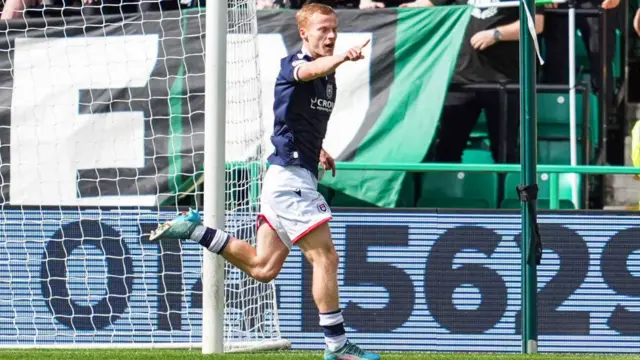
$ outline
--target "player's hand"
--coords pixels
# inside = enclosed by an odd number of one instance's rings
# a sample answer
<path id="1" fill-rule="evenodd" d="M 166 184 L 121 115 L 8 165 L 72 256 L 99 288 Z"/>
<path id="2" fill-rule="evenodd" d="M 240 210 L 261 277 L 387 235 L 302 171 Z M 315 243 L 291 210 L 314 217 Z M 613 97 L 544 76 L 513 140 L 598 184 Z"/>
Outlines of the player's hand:
<path id="1" fill-rule="evenodd" d="M 477 50 L 483 50 L 491 46 L 496 43 L 496 41 L 493 34 L 494 30 L 485 30 L 479 32 L 472 36 L 470 41 L 473 48 Z"/>
<path id="2" fill-rule="evenodd" d="M 326 170 L 332 170 L 332 176 L 335 177 L 336 172 L 336 168 L 335 161 L 325 150 L 321 150 L 320 155 L 320 164 L 326 172 Z"/>
<path id="3" fill-rule="evenodd" d="M 605 9 L 611 9 L 615 8 L 619 5 L 620 1 L 621 0 L 604 0 L 601 5 L 602 8 Z"/>
<path id="4" fill-rule="evenodd" d="M 385 4 L 382 2 L 375 1 L 369 0 L 361 0 L 360 3 L 359 8 L 362 9 L 368 9 L 385 8 Z"/>
<path id="5" fill-rule="evenodd" d="M 371 39 L 367 39 L 363 44 L 350 48 L 344 55 L 344 56 L 345 61 L 357 61 L 363 59 L 364 59 L 364 55 L 362 53 L 362 49 L 367 46 Z"/>
<path id="6" fill-rule="evenodd" d="M 640 35 L 640 10 L 639 8 L 635 16 L 633 24 L 634 24 L 634 28 L 638 35 L 639 37 Z"/>

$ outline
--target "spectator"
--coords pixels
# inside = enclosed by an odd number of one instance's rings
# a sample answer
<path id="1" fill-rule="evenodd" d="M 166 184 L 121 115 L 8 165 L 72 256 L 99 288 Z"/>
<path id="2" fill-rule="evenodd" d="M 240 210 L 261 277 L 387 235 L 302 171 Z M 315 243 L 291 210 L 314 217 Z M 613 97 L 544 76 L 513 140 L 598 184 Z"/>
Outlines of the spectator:
<path id="1" fill-rule="evenodd" d="M 98 16 L 112 14 L 133 13 L 137 13 L 142 5 L 157 3 L 152 1 L 144 1 L 141 3 L 137 0 L 6 0 L 0 18 L 8 20 L 29 17 L 55 17 L 78 16 Z M 164 3 L 171 3 L 167 1 Z"/>
<path id="2" fill-rule="evenodd" d="M 568 14 L 550 13 L 545 16 L 545 44 L 547 49 L 542 81 L 547 84 L 562 84 L 567 85 L 569 80 L 568 43 Z M 605 98 L 608 104 L 613 104 L 613 74 L 611 67 L 614 58 L 615 46 L 615 31 L 618 25 L 616 13 L 614 9 L 618 7 L 620 0 L 576 0 L 576 9 L 596 9 L 601 8 L 605 9 L 606 22 L 607 56 L 607 61 L 610 70 L 606 73 L 608 86 L 604 91 Z M 595 91 L 601 93 L 600 74 L 602 67 L 601 54 L 602 48 L 600 40 L 601 28 L 600 18 L 576 14 L 576 26 L 580 31 L 590 59 L 593 85 Z M 559 4 L 558 8 L 567 8 L 567 4 Z"/>
<path id="3" fill-rule="evenodd" d="M 14 19 L 23 18 L 25 9 L 43 4 L 41 0 L 6 0 L 0 16 L 0 19 L 7 20 Z"/>
<path id="4" fill-rule="evenodd" d="M 639 37 L 640 35 L 640 9 L 638 9 L 634 19 L 634 28 Z"/>
<path id="5" fill-rule="evenodd" d="M 407 3 L 403 3 L 399 6 L 402 7 L 431 7 L 435 5 L 429 0 L 415 0 L 417 1 Z"/>
<path id="6" fill-rule="evenodd" d="M 273 8 L 285 8 L 300 9 L 304 4 L 309 3 L 321 3 L 330 6 L 334 8 L 357 8 L 360 1 L 358 0 L 258 0 L 258 9 Z"/>
<path id="7" fill-rule="evenodd" d="M 399 6 L 404 0 L 258 0 L 258 9 L 281 8 L 289 8 L 298 9 L 306 3 L 311 3 L 313 2 L 326 4 L 334 8 L 350 8 L 373 9 Z"/>
<path id="8" fill-rule="evenodd" d="M 448 162 L 460 162 L 470 134 L 483 108 L 487 119 L 488 133 L 491 143 L 492 156 L 496 162 L 518 162 L 518 151 L 517 146 L 519 122 L 519 97 L 517 92 L 510 92 L 507 98 L 507 128 L 503 129 L 499 121 L 501 109 L 498 94 L 494 92 L 465 92 L 449 91 L 441 115 L 438 129 L 434 143 L 427 157 L 427 161 Z M 502 7 L 474 8 L 463 39 L 451 83 L 460 84 L 509 82 L 516 83 L 519 79 L 519 7 L 506 8 Z M 465 5 L 467 0 L 418 0 L 416 3 L 403 4 L 402 7 L 414 7 L 449 4 L 455 1 Z M 542 33 L 544 18 L 542 14 L 535 14 L 536 33 Z M 506 157 L 502 158 L 499 151 L 504 146 Z"/>
<path id="9" fill-rule="evenodd" d="M 396 7 L 400 6 L 403 2 L 405 0 L 360 0 L 359 8 L 362 9 L 374 9 L 381 8 Z"/>

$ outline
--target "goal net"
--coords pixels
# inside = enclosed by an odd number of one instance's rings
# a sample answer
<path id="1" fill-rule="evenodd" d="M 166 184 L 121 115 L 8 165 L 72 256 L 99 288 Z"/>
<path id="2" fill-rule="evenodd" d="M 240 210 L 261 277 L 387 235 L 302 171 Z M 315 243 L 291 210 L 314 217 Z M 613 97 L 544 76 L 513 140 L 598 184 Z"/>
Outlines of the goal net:
<path id="1" fill-rule="evenodd" d="M 148 241 L 150 230 L 189 207 L 201 210 L 207 198 L 202 185 L 204 143 L 211 140 L 204 132 L 204 73 L 205 16 L 203 8 L 171 9 L 161 6 L 102 5 L 43 2 L 9 16 L 7 0 L 4 11 L 11 20 L 0 25 L 0 151 L 1 202 L 0 243 L 0 347 L 200 347 L 202 339 L 202 248 L 192 241 Z M 255 218 L 264 168 L 260 80 L 258 64 L 256 10 L 252 0 L 228 0 L 227 113 L 226 230 L 237 237 L 255 242 Z M 260 284 L 226 263 L 224 333 L 226 351 L 289 347 L 280 334 L 274 284 Z"/>

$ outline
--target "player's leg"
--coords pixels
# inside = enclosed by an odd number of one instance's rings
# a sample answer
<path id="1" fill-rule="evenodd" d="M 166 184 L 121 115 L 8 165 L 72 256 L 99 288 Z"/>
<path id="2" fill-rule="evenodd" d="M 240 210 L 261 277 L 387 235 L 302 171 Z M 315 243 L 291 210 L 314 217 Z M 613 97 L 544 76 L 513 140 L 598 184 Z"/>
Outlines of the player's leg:
<path id="1" fill-rule="evenodd" d="M 444 106 L 439 120 L 438 127 L 434 141 L 426 161 L 458 163 L 462 161 L 462 155 L 474 127 L 480 114 L 481 110 L 474 93 L 467 93 L 449 92 L 446 97 Z"/>
<path id="2" fill-rule="evenodd" d="M 327 347 L 324 358 L 326 360 L 357 359 L 376 360 L 380 359 L 379 355 L 364 351 L 354 344 L 347 341 L 347 337 L 344 327 L 344 322 L 339 303 L 339 295 L 337 277 L 339 258 L 332 241 L 328 220 L 327 219 L 305 235 L 300 238 L 296 243 L 312 266 L 313 270 L 312 295 L 320 314 L 320 325 L 324 330 Z"/>
<path id="3" fill-rule="evenodd" d="M 280 239 L 275 230 L 271 228 L 268 224 L 263 222 L 259 225 L 257 236 L 257 244 L 256 249 L 245 241 L 232 238 L 220 253 L 226 260 L 243 271 L 256 280 L 266 283 L 270 282 L 279 274 L 286 259 L 289 253 L 289 249 Z"/>
<path id="4" fill-rule="evenodd" d="M 240 269 L 256 280 L 267 283 L 274 279 L 280 271 L 289 252 L 289 248 L 281 241 L 277 233 L 266 223 L 259 223 L 256 249 L 245 241 L 232 237 L 222 230 L 210 228 L 201 224 L 201 219 L 196 211 L 190 210 L 176 218 L 159 226 L 159 228 L 151 234 L 150 239 L 157 240 L 166 238 L 179 239 L 190 239 L 197 242 L 208 250 L 219 254 L 232 264 Z"/>
<path id="5" fill-rule="evenodd" d="M 516 92 L 509 92 L 502 101 L 494 91 L 478 95 L 484 108 L 486 116 L 488 133 L 492 155 L 496 163 L 519 163 L 519 148 L 518 144 L 519 136 L 519 117 L 520 113 L 519 94 Z M 506 106 L 506 114 L 502 111 Z"/>
<path id="6" fill-rule="evenodd" d="M 337 273 L 339 258 L 332 241 L 328 222 L 325 222 L 296 242 L 307 260 L 311 264 L 313 269 L 312 281 L 312 295 L 318 309 L 321 314 L 332 313 L 339 310 L 339 299 L 338 292 Z"/>

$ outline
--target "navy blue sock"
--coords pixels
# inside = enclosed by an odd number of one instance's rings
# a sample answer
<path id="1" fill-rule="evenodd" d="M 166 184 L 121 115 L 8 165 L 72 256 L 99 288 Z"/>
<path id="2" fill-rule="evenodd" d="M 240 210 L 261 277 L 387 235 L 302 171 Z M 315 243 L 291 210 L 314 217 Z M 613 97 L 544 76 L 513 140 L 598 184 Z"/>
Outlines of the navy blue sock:
<path id="1" fill-rule="evenodd" d="M 344 328 L 344 323 L 340 323 L 335 325 L 329 326 L 323 326 L 324 331 L 324 335 L 327 337 L 337 337 L 345 334 L 346 332 Z"/>
<path id="2" fill-rule="evenodd" d="M 225 232 L 221 230 L 202 226 L 203 227 L 198 226 L 194 231 L 192 235 L 192 239 L 198 241 L 200 245 L 213 252 L 220 254 L 224 249 L 230 240 L 230 236 Z"/>
<path id="3" fill-rule="evenodd" d="M 345 331 L 343 318 L 341 310 L 337 310 L 329 313 L 320 313 L 320 326 L 323 326 L 325 341 L 330 351 L 336 351 L 344 346 L 347 340 L 346 331 Z"/>

